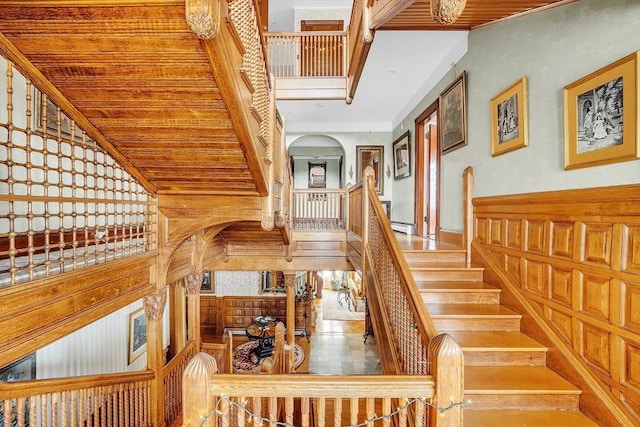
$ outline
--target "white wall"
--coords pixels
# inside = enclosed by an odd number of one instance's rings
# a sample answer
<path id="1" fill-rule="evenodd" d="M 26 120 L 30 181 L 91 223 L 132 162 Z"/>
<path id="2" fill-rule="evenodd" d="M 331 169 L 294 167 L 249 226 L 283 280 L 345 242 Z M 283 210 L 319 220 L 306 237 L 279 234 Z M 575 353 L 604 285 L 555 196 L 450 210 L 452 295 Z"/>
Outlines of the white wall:
<path id="1" fill-rule="evenodd" d="M 564 164 L 563 87 L 635 51 L 640 49 L 640 2 L 636 0 L 583 0 L 577 2 L 470 31 L 468 51 L 456 65 L 402 122 L 402 126 L 413 131 L 415 118 L 426 109 L 460 72 L 467 70 L 468 145 L 442 157 L 441 224 L 443 229 L 462 230 L 462 172 L 468 166 L 473 166 L 475 177 L 475 196 L 483 196 L 627 184 L 640 182 L 640 160 L 566 171 Z M 523 76 L 528 78 L 529 146 L 497 157 L 491 157 L 490 100 Z M 414 173 L 410 180 L 396 181 L 393 191 L 393 217 L 401 221 L 414 222 L 413 212 L 397 212 L 396 206 L 413 206 Z M 404 132 L 399 125 L 393 132 L 394 139 Z"/>
<path id="2" fill-rule="evenodd" d="M 261 273 L 257 271 L 215 271 L 215 281 L 216 297 L 231 296 L 251 296 L 259 294 L 261 287 Z"/>
<path id="3" fill-rule="evenodd" d="M 146 352 L 136 359 L 132 364 L 128 366 L 129 326 L 130 314 L 142 307 L 142 299 L 131 304 L 96 321 L 38 350 L 36 354 L 36 377 L 40 379 L 137 371 L 147 369 L 147 356 Z M 163 349 L 169 346 L 169 312 L 168 304 L 164 311 L 163 326 L 164 333 L 163 342 Z"/>

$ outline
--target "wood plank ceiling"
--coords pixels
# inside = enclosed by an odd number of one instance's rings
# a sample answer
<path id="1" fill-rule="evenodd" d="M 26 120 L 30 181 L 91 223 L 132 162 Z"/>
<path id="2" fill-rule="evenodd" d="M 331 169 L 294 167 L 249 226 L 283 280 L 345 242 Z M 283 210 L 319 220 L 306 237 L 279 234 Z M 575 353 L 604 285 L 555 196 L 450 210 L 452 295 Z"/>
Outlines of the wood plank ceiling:
<path id="1" fill-rule="evenodd" d="M 379 30 L 466 30 L 534 11 L 543 8 L 569 3 L 578 0 L 467 0 L 465 10 L 458 20 L 450 25 L 442 25 L 435 22 L 430 15 L 430 0 L 415 0 L 407 2 L 401 10 L 391 16 L 386 18 L 382 24 L 374 29 Z"/>
<path id="2" fill-rule="evenodd" d="M 185 20 L 184 0 L 111 1 L 95 0 L 69 1 L 0 1 L 0 31 L 79 111 L 116 150 L 122 154 L 147 182 L 148 189 L 156 193 L 259 194 L 258 189 L 243 147 L 238 139 L 209 62 L 200 41 L 191 32 Z"/>

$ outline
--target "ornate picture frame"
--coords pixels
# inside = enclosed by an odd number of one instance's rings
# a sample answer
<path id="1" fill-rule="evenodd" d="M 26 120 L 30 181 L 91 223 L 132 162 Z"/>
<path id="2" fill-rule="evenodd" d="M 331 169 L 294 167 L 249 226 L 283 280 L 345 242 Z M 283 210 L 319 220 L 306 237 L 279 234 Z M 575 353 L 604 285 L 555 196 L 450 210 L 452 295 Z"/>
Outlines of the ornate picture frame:
<path id="1" fill-rule="evenodd" d="M 393 142 L 393 153 L 394 175 L 394 180 L 405 178 L 411 176 L 410 165 L 410 131 L 407 131 Z"/>
<path id="2" fill-rule="evenodd" d="M 384 146 L 358 146 L 356 148 L 356 176 L 358 182 L 362 180 L 364 170 L 367 166 L 371 166 L 374 171 L 376 186 L 376 191 L 378 195 L 383 194 L 384 184 Z"/>
<path id="3" fill-rule="evenodd" d="M 445 154 L 462 147 L 466 145 L 466 71 L 464 71 L 439 95 L 439 121 L 441 154 Z"/>
<path id="4" fill-rule="evenodd" d="M 144 309 L 140 308 L 130 314 L 129 321 L 129 341 L 128 364 L 130 365 L 147 350 L 147 321 Z"/>
<path id="5" fill-rule="evenodd" d="M 491 100 L 491 122 L 492 144 L 492 156 L 496 156 L 524 147 L 528 146 L 528 118 L 527 81 L 526 77 L 523 77 Z"/>
<path id="6" fill-rule="evenodd" d="M 639 159 L 640 148 L 637 115 L 640 108 L 638 90 L 640 50 L 635 52 L 564 87 L 565 170 Z"/>

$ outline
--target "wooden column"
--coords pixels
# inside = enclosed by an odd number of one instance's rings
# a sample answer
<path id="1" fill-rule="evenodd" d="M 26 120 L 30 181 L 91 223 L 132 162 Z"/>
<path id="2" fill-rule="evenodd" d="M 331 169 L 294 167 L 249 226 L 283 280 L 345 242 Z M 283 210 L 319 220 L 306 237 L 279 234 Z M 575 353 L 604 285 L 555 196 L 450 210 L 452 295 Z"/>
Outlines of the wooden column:
<path id="1" fill-rule="evenodd" d="M 287 365 L 288 372 L 293 366 L 293 359 L 295 344 L 295 319 L 296 315 L 295 298 L 295 271 L 293 272 L 284 272 L 285 285 L 286 289 L 286 304 L 287 308 L 286 310 L 287 316 L 286 321 L 287 343 L 290 347 L 289 358 Z"/>
<path id="2" fill-rule="evenodd" d="M 200 289 L 202 281 L 202 274 L 191 274 L 185 277 L 184 283 L 187 294 L 187 311 L 188 315 L 187 322 L 187 338 L 189 341 L 193 341 L 196 347 L 196 351 L 200 351 L 201 340 L 200 321 Z"/>
<path id="3" fill-rule="evenodd" d="M 155 378 L 151 384 L 151 413 L 154 418 L 153 425 L 158 426 L 164 426 L 164 369 L 165 361 L 163 355 L 163 315 L 167 299 L 167 288 L 163 287 L 148 295 L 143 298 L 143 303 L 147 321 L 147 367 L 155 372 Z"/>
<path id="4" fill-rule="evenodd" d="M 169 312 L 171 319 L 169 354 L 169 360 L 179 353 L 185 347 L 186 343 L 185 328 L 186 330 L 185 319 L 185 299 L 184 290 L 181 280 L 169 286 L 169 302 L 170 308 Z"/>

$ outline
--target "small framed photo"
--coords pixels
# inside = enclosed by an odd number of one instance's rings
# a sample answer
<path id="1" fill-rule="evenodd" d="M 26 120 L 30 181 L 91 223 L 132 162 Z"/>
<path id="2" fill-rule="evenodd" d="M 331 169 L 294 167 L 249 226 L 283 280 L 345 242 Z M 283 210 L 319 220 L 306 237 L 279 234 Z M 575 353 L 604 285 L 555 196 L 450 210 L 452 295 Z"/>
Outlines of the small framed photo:
<path id="1" fill-rule="evenodd" d="M 639 159 L 640 141 L 638 134 L 638 118 L 639 102 L 638 89 L 639 71 L 638 67 L 640 50 L 631 54 L 564 87 L 565 168 L 572 169 Z"/>
<path id="2" fill-rule="evenodd" d="M 464 70 L 460 76 L 445 89 L 439 96 L 439 112 L 440 116 L 439 121 L 441 150 L 442 155 L 466 145 L 466 73 Z"/>
<path id="3" fill-rule="evenodd" d="M 128 364 L 131 364 L 146 351 L 147 343 L 147 321 L 144 309 L 141 308 L 130 314 L 129 325 L 129 341 Z"/>
<path id="4" fill-rule="evenodd" d="M 201 286 L 201 293 L 215 293 L 215 286 L 213 278 L 214 278 L 212 271 L 208 270 L 204 270 L 203 273 L 203 278 Z"/>
<path id="5" fill-rule="evenodd" d="M 394 180 L 405 178 L 410 176 L 410 133 L 408 130 L 396 140 L 393 144 L 394 175 Z"/>
<path id="6" fill-rule="evenodd" d="M 492 141 L 492 157 L 527 146 L 528 142 L 527 93 L 527 81 L 525 76 L 491 100 L 491 119 Z"/>

